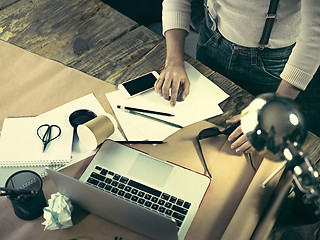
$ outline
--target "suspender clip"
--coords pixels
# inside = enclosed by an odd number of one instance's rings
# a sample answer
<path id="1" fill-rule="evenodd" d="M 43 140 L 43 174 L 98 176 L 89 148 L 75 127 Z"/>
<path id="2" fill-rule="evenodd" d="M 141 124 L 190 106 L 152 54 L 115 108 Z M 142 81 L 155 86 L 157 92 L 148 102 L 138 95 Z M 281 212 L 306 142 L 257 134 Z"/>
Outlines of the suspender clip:
<path id="1" fill-rule="evenodd" d="M 266 17 L 268 19 L 275 19 L 276 18 L 276 14 L 267 14 Z"/>
<path id="2" fill-rule="evenodd" d="M 258 50 L 261 51 L 265 49 L 266 45 L 262 44 L 259 44 Z"/>

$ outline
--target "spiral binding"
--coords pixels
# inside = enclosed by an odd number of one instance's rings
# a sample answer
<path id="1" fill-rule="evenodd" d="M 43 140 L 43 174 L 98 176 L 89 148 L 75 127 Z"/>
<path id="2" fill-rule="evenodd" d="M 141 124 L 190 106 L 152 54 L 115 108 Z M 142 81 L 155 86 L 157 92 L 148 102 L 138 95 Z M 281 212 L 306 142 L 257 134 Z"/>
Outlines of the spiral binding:
<path id="1" fill-rule="evenodd" d="M 0 163 L 0 167 L 4 167 L 2 168 L 9 167 L 49 167 L 57 165 L 64 165 L 68 163 L 69 163 L 70 160 L 54 160 L 54 162 L 47 160 L 40 161 L 36 160 L 38 161 L 18 161 L 20 162 L 12 161 L 1 161 Z"/>

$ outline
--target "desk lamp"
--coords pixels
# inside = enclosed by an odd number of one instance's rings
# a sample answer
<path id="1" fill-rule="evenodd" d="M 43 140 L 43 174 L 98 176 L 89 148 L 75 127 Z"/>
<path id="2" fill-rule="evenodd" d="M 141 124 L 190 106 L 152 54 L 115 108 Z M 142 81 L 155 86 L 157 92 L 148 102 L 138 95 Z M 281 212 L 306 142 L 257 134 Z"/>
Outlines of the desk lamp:
<path id="1" fill-rule="evenodd" d="M 243 132 L 247 135 L 248 139 L 254 148 L 263 156 L 274 161 L 282 161 L 283 163 L 262 185 L 262 187 L 284 167 L 291 173 L 295 184 L 302 194 L 302 199 L 305 204 L 314 204 L 315 215 L 320 215 L 320 179 L 318 171 L 311 163 L 307 155 L 302 152 L 301 147 L 306 138 L 307 134 L 304 117 L 295 104 L 293 100 L 271 93 L 258 95 L 242 112 L 241 124 Z"/>

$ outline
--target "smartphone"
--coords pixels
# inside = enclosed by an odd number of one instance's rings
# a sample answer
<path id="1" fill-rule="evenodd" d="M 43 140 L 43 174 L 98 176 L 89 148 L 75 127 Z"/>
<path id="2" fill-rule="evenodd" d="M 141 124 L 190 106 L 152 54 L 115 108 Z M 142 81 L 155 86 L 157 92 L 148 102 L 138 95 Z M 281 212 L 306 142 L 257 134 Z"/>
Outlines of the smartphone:
<path id="1" fill-rule="evenodd" d="M 132 97 L 147 91 L 153 88 L 155 83 L 159 76 L 159 74 L 155 71 L 153 71 L 146 74 L 133 79 L 118 85 L 118 89 L 127 97 Z"/>

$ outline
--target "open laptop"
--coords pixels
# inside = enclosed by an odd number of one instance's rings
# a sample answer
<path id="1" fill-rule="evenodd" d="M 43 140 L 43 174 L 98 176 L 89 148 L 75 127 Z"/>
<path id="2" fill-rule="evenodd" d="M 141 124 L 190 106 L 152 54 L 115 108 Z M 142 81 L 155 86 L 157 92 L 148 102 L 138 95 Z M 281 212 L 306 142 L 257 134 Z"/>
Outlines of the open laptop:
<path id="1" fill-rule="evenodd" d="M 95 214 L 153 239 L 162 239 L 169 240 L 184 239 L 199 206 L 210 183 L 210 178 L 203 175 L 184 168 L 152 157 L 146 154 L 121 144 L 107 140 L 102 145 L 78 181 L 70 177 L 55 171 L 47 169 L 49 175 L 56 185 L 60 193 L 64 194 L 77 204 L 87 210 Z"/>

